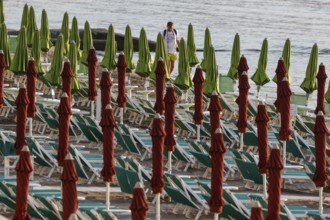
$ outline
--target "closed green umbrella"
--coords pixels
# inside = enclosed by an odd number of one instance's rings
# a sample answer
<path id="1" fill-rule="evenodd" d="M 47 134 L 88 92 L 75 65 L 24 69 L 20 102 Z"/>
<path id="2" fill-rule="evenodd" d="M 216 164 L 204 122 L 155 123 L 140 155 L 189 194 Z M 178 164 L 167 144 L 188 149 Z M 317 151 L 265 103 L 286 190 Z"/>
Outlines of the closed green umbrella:
<path id="1" fill-rule="evenodd" d="M 108 70 L 112 70 L 116 69 L 116 52 L 117 50 L 116 45 L 114 28 L 112 24 L 111 24 L 108 29 L 107 38 L 106 42 L 105 53 L 103 59 L 101 63 L 101 66 L 108 69 Z"/>
<path id="2" fill-rule="evenodd" d="M 145 31 L 143 27 L 140 32 L 139 45 L 139 57 L 136 68 L 135 72 L 141 76 L 142 77 L 148 77 L 150 74 L 152 69 L 151 68 L 151 58 L 147 36 Z"/>
<path id="3" fill-rule="evenodd" d="M 8 35 L 7 28 L 5 23 L 3 23 L 0 27 L 0 50 L 3 50 L 4 52 L 6 65 L 6 69 L 8 69 L 10 67 L 11 63 L 10 48 L 9 49 L 8 39 Z"/>
<path id="4" fill-rule="evenodd" d="M 183 38 L 182 37 L 180 41 L 179 54 L 179 64 L 178 75 L 174 81 L 173 83 L 183 90 L 185 90 L 189 89 L 192 85 L 192 81 L 190 76 L 191 68 L 189 64 L 187 53 L 186 43 L 185 42 Z"/>
<path id="5" fill-rule="evenodd" d="M 282 53 L 282 57 L 284 61 L 286 70 L 286 76 L 288 80 L 289 83 L 291 83 L 290 69 L 291 55 L 291 42 L 289 38 L 288 38 L 285 43 Z M 276 83 L 277 83 L 277 78 L 276 73 L 272 80 Z"/>
<path id="6" fill-rule="evenodd" d="M 28 20 L 27 29 L 27 45 L 30 49 L 31 48 L 33 43 L 35 30 L 38 29 L 37 27 L 35 14 L 34 9 L 32 6 L 30 8 Z"/>
<path id="7" fill-rule="evenodd" d="M 318 67 L 318 48 L 317 44 L 314 44 L 312 49 L 308 65 L 306 71 L 305 79 L 304 80 L 300 86 L 307 94 L 308 95 L 312 93 L 313 91 L 317 89 L 317 83 L 316 78 Z"/>
<path id="8" fill-rule="evenodd" d="M 51 47 L 52 47 L 51 36 L 50 29 L 49 31 L 48 18 L 47 13 L 45 9 L 44 8 L 42 12 L 41 23 L 40 36 L 40 40 L 41 50 L 44 52 L 48 52 Z"/>
<path id="9" fill-rule="evenodd" d="M 201 63 L 201 66 L 204 71 L 207 69 L 207 65 L 208 63 L 207 58 L 208 60 L 209 49 L 212 44 L 212 41 L 210 31 L 208 28 L 206 28 L 205 33 L 204 42 L 203 59 Z"/>
<path id="10" fill-rule="evenodd" d="M 72 25 L 71 29 L 70 40 L 75 42 L 77 54 L 77 60 L 79 61 L 81 57 L 80 42 L 80 37 L 79 33 L 78 22 L 76 17 L 74 17 L 72 21 Z"/>
<path id="11" fill-rule="evenodd" d="M 29 10 L 28 4 L 25 4 L 23 10 L 21 21 L 21 27 L 20 25 L 21 29 L 23 26 L 26 27 L 28 26 Z"/>
<path id="12" fill-rule="evenodd" d="M 41 56 L 40 51 L 41 53 L 40 38 L 40 34 L 38 29 L 36 29 L 34 33 L 34 40 L 32 44 L 32 57 L 34 58 L 37 71 L 38 75 L 40 76 L 44 74 L 45 72 L 41 64 Z"/>
<path id="13" fill-rule="evenodd" d="M 70 61 L 72 73 L 72 87 L 71 85 L 72 92 L 73 94 L 79 91 L 80 89 L 80 87 L 77 74 L 77 50 L 76 45 L 74 41 L 71 41 L 69 49 L 68 57 Z"/>
<path id="14" fill-rule="evenodd" d="M 199 63 L 199 59 L 197 57 L 196 53 L 196 49 L 194 37 L 194 30 L 192 24 L 190 23 L 188 27 L 187 45 L 187 51 L 188 61 L 191 67 L 195 67 L 194 66 Z"/>
<path id="15" fill-rule="evenodd" d="M 216 60 L 215 51 L 213 46 L 211 45 L 209 49 L 208 50 L 209 54 L 207 56 L 207 65 L 205 81 L 204 88 L 204 93 L 208 95 L 211 95 L 213 91 L 215 91 L 219 94 L 220 94 L 220 90 L 218 72 L 218 66 Z"/>
<path id="16" fill-rule="evenodd" d="M 270 81 L 270 80 L 267 73 L 268 55 L 268 41 L 266 37 L 263 42 L 259 58 L 257 70 L 251 78 L 255 83 L 257 86 L 257 99 L 259 96 L 260 87 L 264 85 Z"/>
<path id="17" fill-rule="evenodd" d="M 227 76 L 234 80 L 237 80 L 238 78 L 238 70 L 237 68 L 239 64 L 240 58 L 240 37 L 238 33 L 235 36 L 232 48 L 231 59 L 230 69 L 229 70 Z"/>
<path id="18" fill-rule="evenodd" d="M 50 71 L 45 75 L 45 78 L 50 84 L 54 86 L 58 86 L 61 85 L 61 75 L 63 64 L 62 62 L 63 58 L 63 53 L 64 49 L 63 42 L 63 36 L 64 35 L 60 34 L 57 39 L 56 41 L 53 59 L 51 63 Z"/>
<path id="19" fill-rule="evenodd" d="M 4 10 L 3 0 L 0 0 L 0 24 L 1 24 L 5 23 Z"/>
<path id="20" fill-rule="evenodd" d="M 89 51 L 93 46 L 93 41 L 92 34 L 89 22 L 87 21 L 85 22 L 84 31 L 83 46 L 83 50 L 81 60 L 80 60 L 83 65 L 88 66 L 88 62 L 87 60 Z"/>
<path id="21" fill-rule="evenodd" d="M 61 32 L 63 36 L 64 53 L 64 55 L 67 55 L 69 51 L 69 41 L 70 37 L 69 28 L 69 16 L 67 12 L 64 13 L 61 29 Z"/>
<path id="22" fill-rule="evenodd" d="M 153 78 L 151 79 L 156 80 L 156 76 L 155 72 L 157 67 L 157 61 L 160 59 L 158 58 L 162 58 L 164 62 L 166 71 L 165 78 L 166 79 L 170 79 L 168 64 L 167 54 L 164 41 L 163 34 L 161 33 L 159 33 L 157 37 L 156 46 L 156 48 L 154 60 L 151 75 L 150 73 L 150 78 Z"/>
<path id="23" fill-rule="evenodd" d="M 132 72 L 135 68 L 135 65 L 133 59 L 134 48 L 132 36 L 131 31 L 131 29 L 129 25 L 126 26 L 124 41 L 124 52 L 126 59 L 127 66 L 126 69 L 127 73 L 128 73 Z"/>
<path id="24" fill-rule="evenodd" d="M 16 74 L 17 75 L 25 75 L 26 70 L 28 62 L 28 55 L 26 37 L 26 28 L 23 26 L 20 31 L 18 37 L 18 42 L 12 62 L 10 68 L 10 70 Z"/>

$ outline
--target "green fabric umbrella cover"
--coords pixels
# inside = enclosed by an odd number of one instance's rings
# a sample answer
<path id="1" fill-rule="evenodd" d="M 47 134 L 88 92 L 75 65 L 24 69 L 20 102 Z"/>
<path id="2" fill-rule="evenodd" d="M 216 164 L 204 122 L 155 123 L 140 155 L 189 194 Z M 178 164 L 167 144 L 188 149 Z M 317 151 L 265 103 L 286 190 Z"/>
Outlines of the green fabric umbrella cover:
<path id="1" fill-rule="evenodd" d="M 329 83 L 328 88 L 325 94 L 325 100 L 328 101 L 326 102 L 330 104 L 330 80 Z"/>
<path id="2" fill-rule="evenodd" d="M 235 36 L 232 48 L 231 59 L 230 69 L 229 70 L 227 76 L 234 80 L 237 80 L 238 78 L 238 70 L 237 68 L 239 64 L 240 58 L 240 37 L 238 33 Z"/>
<path id="3" fill-rule="evenodd" d="M 51 36 L 50 29 L 49 31 L 48 18 L 47 13 L 45 9 L 43 9 L 42 14 L 41 21 L 40 38 L 41 50 L 44 52 L 48 52 L 51 47 L 52 47 Z"/>
<path id="4" fill-rule="evenodd" d="M 23 26 L 26 27 L 28 26 L 29 10 L 29 8 L 28 4 L 25 4 L 23 10 L 21 21 L 21 27 L 20 25 L 21 29 Z"/>
<path id="5" fill-rule="evenodd" d="M 263 42 L 259 58 L 257 70 L 251 78 L 255 83 L 258 86 L 262 86 L 269 82 L 270 80 L 267 73 L 268 55 L 268 41 L 266 37 Z"/>
<path id="6" fill-rule="evenodd" d="M 311 94 L 313 91 L 317 89 L 317 82 L 316 78 L 318 67 L 318 48 L 317 44 L 314 44 L 312 49 L 308 65 L 306 71 L 305 78 L 304 80 L 300 86 L 307 94 Z"/>
<path id="7" fill-rule="evenodd" d="M 5 23 L 3 23 L 0 27 L 0 49 L 4 51 L 6 65 L 6 69 L 8 69 L 10 67 L 11 63 L 10 48 L 9 49 L 8 39 L 8 35 L 7 28 Z"/>
<path id="8" fill-rule="evenodd" d="M 51 63 L 50 71 L 45 75 L 45 79 L 52 85 L 54 86 L 58 86 L 61 85 L 61 75 L 63 64 L 63 53 L 64 49 L 63 40 L 63 36 L 64 35 L 60 34 L 57 39 L 56 41 L 53 59 Z"/>
<path id="9" fill-rule="evenodd" d="M 207 59 L 208 59 L 209 49 L 212 44 L 212 41 L 210 31 L 208 28 L 206 28 L 205 33 L 204 42 L 203 59 L 201 63 L 201 66 L 204 71 L 206 71 L 208 62 Z"/>
<path id="10" fill-rule="evenodd" d="M 63 18 L 61 29 L 61 32 L 63 36 L 64 51 L 64 55 L 67 55 L 69 51 L 69 41 L 70 37 L 69 28 L 69 16 L 67 12 L 65 12 Z"/>
<path id="11" fill-rule="evenodd" d="M 126 59 L 126 61 L 127 65 L 126 70 L 129 74 L 131 72 L 135 69 L 135 65 L 133 59 L 134 48 L 132 35 L 131 33 L 131 29 L 129 25 L 126 26 L 124 41 L 124 52 Z"/>
<path id="12" fill-rule="evenodd" d="M 72 39 L 75 43 L 77 52 L 77 58 L 79 61 L 81 57 L 80 42 L 80 37 L 79 33 L 78 22 L 76 17 L 74 17 L 72 21 L 72 24 L 70 38 L 72 42 Z"/>
<path id="13" fill-rule="evenodd" d="M 141 76 L 142 77 L 147 77 L 150 75 L 151 71 L 151 58 L 147 36 L 145 31 L 143 27 L 140 32 L 139 45 L 139 57 L 136 68 L 135 72 Z"/>
<path id="14" fill-rule="evenodd" d="M 211 95 L 214 90 L 220 94 L 220 89 L 218 71 L 218 66 L 216 60 L 215 51 L 213 46 L 211 45 L 209 49 L 208 50 L 209 53 L 207 57 L 208 60 L 207 65 L 205 81 L 204 88 L 204 93 L 207 95 Z"/>
<path id="15" fill-rule="evenodd" d="M 0 0 L 0 24 L 6 23 L 5 22 L 4 11 L 4 7 L 3 0 Z"/>
<path id="16" fill-rule="evenodd" d="M 72 72 L 73 77 L 72 78 L 72 93 L 75 93 L 79 91 L 80 89 L 80 87 L 77 74 L 77 50 L 76 45 L 74 41 L 71 41 L 69 49 L 69 52 L 68 57 L 70 61 Z"/>
<path id="17" fill-rule="evenodd" d="M 150 78 L 154 80 L 156 80 L 156 76 L 155 71 L 157 67 L 157 62 L 161 56 L 163 59 L 165 65 L 166 71 L 165 79 L 170 79 L 169 69 L 168 64 L 167 54 L 164 41 L 163 34 L 161 33 L 159 33 L 157 37 L 156 46 L 156 48 L 154 60 L 151 75 L 150 73 Z"/>
<path id="18" fill-rule="evenodd" d="M 282 57 L 284 61 L 286 69 L 286 76 L 288 80 L 289 83 L 291 83 L 290 69 L 291 55 L 291 42 L 289 38 L 288 38 L 285 43 L 282 53 Z M 276 73 L 272 80 L 276 83 L 277 83 L 277 80 Z"/>
<path id="19" fill-rule="evenodd" d="M 179 66 L 178 75 L 174 81 L 173 83 L 183 90 L 185 90 L 189 89 L 192 85 L 192 81 L 190 76 L 191 68 L 189 64 L 187 53 L 186 43 L 185 42 L 183 38 L 182 37 L 180 41 L 179 54 Z"/>
<path id="20" fill-rule="evenodd" d="M 15 52 L 10 68 L 10 70 L 16 74 L 17 75 L 25 75 L 26 70 L 28 62 L 28 55 L 26 37 L 26 28 L 23 26 L 20 31 L 18 37 L 18 43 Z"/>
<path id="21" fill-rule="evenodd" d="M 83 46 L 83 50 L 81 59 L 81 63 L 85 65 L 86 66 L 88 66 L 88 62 L 87 60 L 89 51 L 93 46 L 93 41 L 92 34 L 89 22 L 87 21 L 85 22 L 84 31 Z"/>
<path id="22" fill-rule="evenodd" d="M 35 62 L 35 63 L 37 70 L 39 76 L 43 75 L 45 72 L 41 64 L 41 59 L 40 38 L 40 34 L 38 29 L 36 29 L 34 33 L 34 40 L 32 44 L 32 57 L 34 58 Z"/>
<path id="23" fill-rule="evenodd" d="M 31 5 L 29 13 L 29 17 L 27 27 L 27 45 L 30 49 L 31 48 L 33 43 L 35 30 L 39 29 L 37 27 L 35 13 L 34 9 Z"/>
<path id="24" fill-rule="evenodd" d="M 192 24 L 190 23 L 188 27 L 187 45 L 187 51 L 188 61 L 191 67 L 195 67 L 194 66 L 199 63 L 199 59 L 197 57 L 196 53 L 196 49 L 194 37 L 194 30 Z"/>
<path id="25" fill-rule="evenodd" d="M 106 42 L 105 53 L 101 63 L 101 66 L 108 69 L 109 70 L 115 70 L 116 68 L 116 51 L 117 51 L 115 38 L 115 34 L 113 25 L 110 25 L 108 29 L 107 38 Z"/>

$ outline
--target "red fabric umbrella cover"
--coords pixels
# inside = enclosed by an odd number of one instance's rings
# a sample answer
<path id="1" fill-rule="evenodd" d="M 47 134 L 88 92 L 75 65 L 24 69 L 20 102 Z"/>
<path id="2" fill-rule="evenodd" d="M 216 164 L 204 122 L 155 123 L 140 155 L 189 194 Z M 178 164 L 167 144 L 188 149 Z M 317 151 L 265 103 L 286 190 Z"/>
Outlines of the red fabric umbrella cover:
<path id="1" fill-rule="evenodd" d="M 73 158 L 69 153 L 65 158 L 63 165 L 63 171 L 60 177 L 62 182 L 62 203 L 63 211 L 62 220 L 68 220 L 71 214 L 76 213 L 76 212 L 78 208 L 78 196 L 76 183 L 78 180 L 78 176 L 76 170 L 75 163 Z"/>
<path id="2" fill-rule="evenodd" d="M 28 109 L 27 112 L 27 116 L 32 118 L 35 117 L 36 111 L 36 86 L 37 70 L 35 65 L 35 61 L 32 59 L 30 60 L 29 60 L 26 74 L 27 76 L 27 93 L 29 101 Z"/>
<path id="3" fill-rule="evenodd" d="M 154 194 L 162 193 L 165 185 L 163 176 L 164 174 L 163 154 L 164 150 L 164 141 L 166 134 L 166 133 L 163 126 L 162 119 L 161 119 L 159 114 L 157 114 L 153 121 L 153 126 L 150 134 L 152 138 L 152 170 L 151 187 Z"/>
<path id="4" fill-rule="evenodd" d="M 3 52 L 4 51 L 0 52 L 0 108 L 4 107 L 3 106 L 3 95 L 4 81 L 5 67 L 6 69 L 5 57 Z"/>
<path id="5" fill-rule="evenodd" d="M 15 220 L 29 220 L 31 219 L 28 213 L 28 198 L 29 182 L 31 174 L 33 170 L 33 168 L 30 157 L 30 153 L 28 148 L 26 145 L 20 152 L 20 156 L 17 164 L 15 169 L 17 174 L 17 180 L 16 201 L 16 205 L 15 214 L 13 218 Z"/>
<path id="6" fill-rule="evenodd" d="M 106 107 L 110 102 L 111 104 L 111 90 L 112 82 L 110 78 L 110 74 L 107 70 L 102 72 L 100 83 L 99 82 L 101 93 L 101 115 L 103 115 L 103 112 Z"/>
<path id="7" fill-rule="evenodd" d="M 220 116 L 222 109 L 222 107 L 220 101 L 220 96 L 216 93 L 218 92 L 213 92 L 210 99 L 210 103 L 208 109 L 208 110 L 210 113 L 210 129 L 211 138 L 217 128 L 221 127 L 220 120 Z"/>
<path id="8" fill-rule="evenodd" d="M 133 191 L 133 196 L 132 201 L 130 207 L 131 212 L 132 216 L 132 220 L 146 220 L 147 216 L 148 206 L 143 188 L 139 187 L 135 187 Z"/>
<path id="9" fill-rule="evenodd" d="M 316 118 L 315 125 L 313 131 L 315 135 L 315 157 L 316 169 L 313 178 L 314 184 L 315 182 L 316 187 L 324 187 L 327 185 L 328 175 L 326 168 L 326 142 L 328 131 L 328 129 L 325 123 L 325 120 L 321 110 L 320 110 Z"/>
<path id="10" fill-rule="evenodd" d="M 269 220 L 280 220 L 280 206 L 281 188 L 282 180 L 281 175 L 282 177 L 283 166 L 282 162 L 281 153 L 279 149 L 272 149 L 270 155 L 267 166 L 269 175 L 269 188 L 268 209 L 268 215 L 266 219 Z"/>
<path id="11" fill-rule="evenodd" d="M 87 57 L 88 65 L 88 80 L 89 78 L 88 87 L 88 99 L 91 101 L 96 101 L 97 94 L 96 81 L 96 69 L 98 60 L 96 55 L 96 51 L 95 48 L 91 48 L 89 51 L 88 58 Z"/>
<path id="12" fill-rule="evenodd" d="M 165 147 L 167 151 L 174 151 L 174 150 L 176 143 L 174 136 L 175 130 L 175 112 L 177 99 L 176 99 L 174 87 L 170 86 L 171 87 L 167 87 L 167 89 L 166 94 L 164 99 L 165 105 L 165 130 L 166 134 L 165 141 Z"/>
<path id="13" fill-rule="evenodd" d="M 194 97 L 195 105 L 195 109 L 193 117 L 193 119 L 196 125 L 201 125 L 203 122 L 204 117 L 203 112 L 203 98 L 204 84 L 204 80 L 202 68 L 201 69 L 199 65 L 196 69 L 195 74 L 193 79 L 194 85 L 194 92 L 195 96 Z"/>
<path id="14" fill-rule="evenodd" d="M 72 78 L 73 76 L 71 66 L 69 60 L 66 60 L 64 63 L 64 64 L 61 76 L 62 78 L 62 92 L 68 93 L 67 94 L 69 98 L 69 103 L 71 103 L 71 96 Z"/>
<path id="15" fill-rule="evenodd" d="M 317 81 L 317 87 L 318 85 L 317 92 L 317 106 L 314 112 L 316 113 L 314 114 L 318 114 L 319 111 L 322 111 L 324 115 L 325 113 L 324 107 L 325 93 L 325 87 L 327 76 L 325 69 L 325 67 L 322 62 L 319 66 L 319 70 L 317 76 L 316 75 Z"/>
<path id="16" fill-rule="evenodd" d="M 262 214 L 262 209 L 259 204 L 257 205 L 252 207 L 251 210 L 250 220 L 264 220 L 263 213 Z"/>
<path id="17" fill-rule="evenodd" d="M 268 159 L 268 125 L 269 119 L 266 107 L 265 105 L 260 104 L 258 106 L 256 118 L 255 120 L 257 124 L 258 143 L 259 159 L 258 165 L 259 169 L 259 172 L 263 174 L 263 173 L 267 173 L 267 167 L 266 167 Z"/>
<path id="18" fill-rule="evenodd" d="M 119 56 L 117 64 L 118 76 L 118 94 L 117 101 L 118 107 L 123 108 L 127 107 L 126 106 L 126 66 L 127 68 L 126 59 L 124 53 L 121 53 Z"/>
<path id="19" fill-rule="evenodd" d="M 163 115 L 165 110 L 165 104 L 163 98 L 164 98 L 164 94 L 165 76 L 166 72 L 165 67 L 165 65 L 162 58 L 161 57 L 158 61 L 157 66 L 155 71 L 156 75 L 156 102 L 154 108 L 155 111 L 161 115 Z"/>
<path id="20" fill-rule="evenodd" d="M 101 128 L 102 126 L 103 140 L 103 159 L 104 165 L 101 172 L 104 182 L 113 182 L 115 174 L 116 174 L 114 166 L 114 130 L 116 126 L 116 124 L 113 112 L 109 104 L 104 111 L 100 123 Z"/>
<path id="21" fill-rule="evenodd" d="M 247 119 L 248 105 L 248 92 L 250 88 L 250 85 L 249 85 L 247 72 L 243 72 L 239 77 L 239 87 L 238 85 L 239 91 L 239 96 L 236 102 L 238 102 L 239 108 L 239 112 L 237 124 L 238 132 L 243 133 L 245 133 L 247 129 L 248 125 Z"/>
<path id="22" fill-rule="evenodd" d="M 222 132 L 220 128 L 217 128 L 211 140 L 211 146 L 210 151 L 212 167 L 211 180 L 211 197 L 208 203 L 210 207 L 210 211 L 214 213 L 220 213 L 222 212 L 222 208 L 225 204 L 222 198 L 222 194 L 224 171 L 224 156 L 226 151 L 226 147 L 224 143 L 224 140 Z"/>
<path id="23" fill-rule="evenodd" d="M 278 64 L 276 70 L 275 69 L 277 81 L 277 98 L 275 102 L 274 103 L 277 112 L 280 112 L 280 103 L 282 103 L 278 101 L 279 99 L 279 93 L 280 87 L 282 80 L 286 75 L 286 69 L 285 64 L 283 59 L 282 58 L 278 60 Z"/>
<path id="24" fill-rule="evenodd" d="M 71 110 L 70 104 L 69 103 L 69 99 L 66 93 L 63 93 L 61 98 L 59 108 L 58 106 L 57 112 L 59 116 L 59 122 L 58 143 L 58 147 L 57 158 L 58 164 L 59 166 L 63 166 L 64 159 L 67 154 L 68 154 L 69 136 L 70 116 L 72 115 Z"/>
<path id="25" fill-rule="evenodd" d="M 238 72 L 239 76 L 245 71 L 246 73 L 249 69 L 249 68 L 246 57 L 243 55 L 242 55 L 240 59 L 240 61 L 238 67 Z"/>
<path id="26" fill-rule="evenodd" d="M 291 136 L 291 132 L 290 125 L 291 122 L 290 117 L 290 105 L 291 97 L 292 93 L 290 88 L 289 83 L 286 78 L 285 76 L 280 84 L 279 93 L 279 97 L 278 101 L 282 104 L 280 104 L 280 109 L 281 125 L 279 134 L 280 136 L 280 140 L 285 141 L 289 141 Z"/>
<path id="27" fill-rule="evenodd" d="M 15 101 L 16 105 L 16 110 L 17 114 L 16 121 L 16 140 L 15 144 L 16 152 L 19 156 L 21 150 L 23 146 L 27 145 L 26 138 L 26 128 L 27 110 L 29 102 L 26 89 L 24 86 L 21 86 L 17 97 Z"/>

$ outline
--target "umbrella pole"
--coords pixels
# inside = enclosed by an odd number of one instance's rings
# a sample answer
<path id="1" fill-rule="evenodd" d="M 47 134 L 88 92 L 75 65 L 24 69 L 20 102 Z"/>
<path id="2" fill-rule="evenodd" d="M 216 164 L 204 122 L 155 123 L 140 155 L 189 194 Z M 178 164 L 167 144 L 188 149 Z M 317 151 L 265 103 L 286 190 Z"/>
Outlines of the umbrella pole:
<path id="1" fill-rule="evenodd" d="M 96 121 L 97 121 L 99 122 L 101 118 L 101 94 L 100 96 L 101 92 L 99 88 L 97 94 L 96 107 Z"/>
<path id="2" fill-rule="evenodd" d="M 106 211 L 110 211 L 110 182 L 106 182 Z"/>
<path id="3" fill-rule="evenodd" d="M 319 209 L 320 215 L 322 218 L 323 214 L 323 187 L 319 187 Z"/>
<path id="4" fill-rule="evenodd" d="M 256 97 L 258 100 L 259 96 L 259 95 L 261 87 L 259 86 L 257 86 L 257 93 Z"/>
<path id="5" fill-rule="evenodd" d="M 172 151 L 167 152 L 169 153 L 168 158 L 169 156 L 169 162 L 168 160 L 169 166 L 168 170 L 169 174 L 172 174 Z"/>
<path id="6" fill-rule="evenodd" d="M 283 167 L 287 166 L 286 165 L 286 141 L 284 141 L 283 144 Z"/>
<path id="7" fill-rule="evenodd" d="M 120 108 L 120 124 L 123 124 L 123 120 L 124 108 Z"/>
<path id="8" fill-rule="evenodd" d="M 197 125 L 197 141 L 200 141 L 200 131 L 201 125 Z"/>
<path id="9" fill-rule="evenodd" d="M 52 99 L 55 99 L 55 88 L 56 90 L 55 86 L 52 86 L 51 89 L 51 93 Z"/>
<path id="10" fill-rule="evenodd" d="M 159 193 L 157 194 L 156 195 L 156 220 L 160 220 L 161 219 L 160 216 L 160 193 Z"/>
<path id="11" fill-rule="evenodd" d="M 240 150 L 243 150 L 243 140 L 244 134 L 242 133 L 240 133 Z"/>
<path id="12" fill-rule="evenodd" d="M 19 76 L 16 76 L 15 78 L 17 87 L 19 90 Z"/>
<path id="13" fill-rule="evenodd" d="M 32 128 L 33 118 L 31 118 L 33 117 L 29 118 L 29 136 L 32 137 L 33 135 L 32 136 L 33 133 Z"/>
<path id="14" fill-rule="evenodd" d="M 263 180 L 263 194 L 264 198 L 267 198 L 267 183 L 266 174 L 264 174 L 266 173 L 262 174 Z"/>
<path id="15" fill-rule="evenodd" d="M 214 220 L 218 220 L 219 214 L 220 213 L 214 213 Z"/>
<path id="16" fill-rule="evenodd" d="M 91 118 L 94 119 L 94 113 L 95 105 L 95 101 L 91 101 Z"/>

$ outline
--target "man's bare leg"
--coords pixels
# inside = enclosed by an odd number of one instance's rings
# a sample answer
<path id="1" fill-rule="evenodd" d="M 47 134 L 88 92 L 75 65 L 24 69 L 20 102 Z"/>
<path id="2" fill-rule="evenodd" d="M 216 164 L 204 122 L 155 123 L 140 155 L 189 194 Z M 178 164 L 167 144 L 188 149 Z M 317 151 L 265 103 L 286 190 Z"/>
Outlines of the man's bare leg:
<path id="1" fill-rule="evenodd" d="M 175 64 L 175 61 L 174 60 L 170 60 L 170 74 L 173 72 Z"/>

